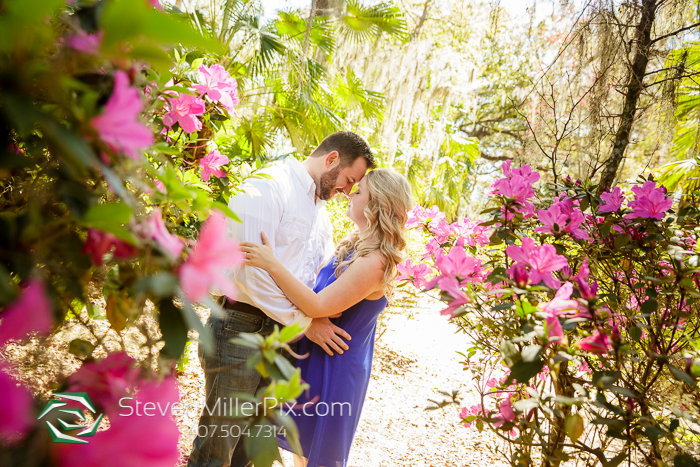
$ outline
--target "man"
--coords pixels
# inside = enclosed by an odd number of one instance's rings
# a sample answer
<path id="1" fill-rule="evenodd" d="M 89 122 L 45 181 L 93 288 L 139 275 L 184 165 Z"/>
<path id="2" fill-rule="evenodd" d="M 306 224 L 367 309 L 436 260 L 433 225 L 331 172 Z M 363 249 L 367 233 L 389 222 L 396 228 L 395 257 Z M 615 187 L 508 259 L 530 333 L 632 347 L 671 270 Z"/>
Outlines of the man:
<path id="1" fill-rule="evenodd" d="M 309 287 L 313 287 L 317 271 L 333 252 L 332 227 L 324 203 L 338 193 L 347 195 L 375 163 L 367 143 L 353 132 L 338 132 L 326 137 L 303 163 L 291 157 L 283 163 L 264 170 L 271 178 L 250 179 L 244 192 L 231 198 L 228 206 L 241 218 L 242 223 L 229 221 L 227 234 L 239 241 L 260 242 L 260 233 L 265 232 L 276 255 L 288 269 Z M 240 434 L 240 425 L 233 420 L 224 418 L 223 405 L 233 392 L 254 393 L 266 383 L 257 371 L 238 365 L 246 360 L 254 350 L 228 342 L 240 332 L 254 332 L 266 335 L 271 333 L 276 323 L 280 327 L 294 323 L 311 324 L 304 335 L 331 355 L 335 352 L 342 354 L 348 347 L 344 340 L 350 340 L 350 336 L 327 319 L 309 319 L 285 297 L 268 273 L 258 268 L 242 266 L 230 274 L 239 292 L 235 303 L 228 299 L 224 304 L 226 315 L 223 319 L 210 317 L 207 323 L 215 341 L 216 351 L 209 356 L 199 346 L 200 358 L 205 374 L 206 406 L 200 418 L 198 434 L 187 467 L 244 467 L 248 465 Z"/>

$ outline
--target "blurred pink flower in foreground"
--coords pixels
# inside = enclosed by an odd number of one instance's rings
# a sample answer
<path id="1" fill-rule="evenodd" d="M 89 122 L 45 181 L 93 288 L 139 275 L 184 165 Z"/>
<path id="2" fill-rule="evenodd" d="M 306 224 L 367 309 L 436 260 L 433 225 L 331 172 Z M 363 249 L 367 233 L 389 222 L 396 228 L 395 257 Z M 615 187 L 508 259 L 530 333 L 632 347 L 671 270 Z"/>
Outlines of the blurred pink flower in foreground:
<path id="1" fill-rule="evenodd" d="M 599 206 L 598 213 L 616 212 L 620 209 L 622 204 L 625 199 L 624 195 L 622 195 L 622 190 L 618 187 L 614 187 L 612 192 L 608 191 L 600 195 L 601 199 L 604 203 Z"/>
<path id="2" fill-rule="evenodd" d="M 72 48 L 81 52 L 93 55 L 99 55 L 100 49 L 104 35 L 104 31 L 99 31 L 93 34 L 89 34 L 81 29 L 75 34 L 67 37 L 66 44 Z"/>
<path id="3" fill-rule="evenodd" d="M 178 272 L 182 289 L 188 299 L 195 301 L 199 300 L 206 295 L 213 286 L 217 286 L 221 291 L 231 299 L 235 299 L 236 289 L 228 279 L 225 273 L 228 269 L 243 264 L 244 255 L 236 241 L 229 239 L 226 235 L 226 219 L 222 213 L 214 210 L 210 215 L 201 228 L 200 234 L 196 244 Z"/>
<path id="4" fill-rule="evenodd" d="M 110 233 L 90 228 L 88 232 L 82 253 L 91 255 L 93 263 L 97 266 L 103 265 L 103 257 L 114 248 L 113 257 L 120 259 L 128 259 L 135 255 L 138 250 L 136 247 L 118 238 Z"/>
<path id="5" fill-rule="evenodd" d="M 40 279 L 32 278 L 27 281 L 25 286 L 21 291 L 17 300 L 7 306 L 0 314 L 0 347 L 9 340 L 22 340 L 28 333 L 36 332 L 43 334 L 49 333 L 53 324 L 52 305 L 46 293 L 44 281 Z"/>
<path id="6" fill-rule="evenodd" d="M 203 98 L 205 95 L 215 102 L 220 102 L 227 110 L 232 111 L 240 101 L 237 91 L 237 81 L 231 77 L 224 67 L 218 64 L 215 64 L 209 67 L 201 65 L 198 70 L 201 83 L 192 85 L 192 87 L 200 92 Z"/>
<path id="7" fill-rule="evenodd" d="M 575 346 L 582 350 L 599 355 L 610 353 L 612 349 L 611 348 L 610 340 L 609 336 L 601 334 L 598 330 L 595 330 L 592 335 L 579 341 Z"/>
<path id="8" fill-rule="evenodd" d="M 0 393 L 2 396 L 0 399 L 0 444 L 18 442 L 26 435 L 31 428 L 35 418 L 33 414 L 33 400 L 31 395 L 25 387 L 18 383 L 9 375 L 5 371 L 4 367 L 0 364 Z"/>
<path id="9" fill-rule="evenodd" d="M 110 417 L 110 428 L 97 432 L 93 440 L 88 444 L 60 444 L 56 446 L 59 467 L 73 467 L 77 465 L 88 467 L 117 467 L 132 466 L 171 467 L 177 463 L 179 456 L 178 446 L 179 432 L 175 421 L 171 415 L 172 405 L 177 403 L 179 399 L 177 386 L 174 377 L 168 376 L 162 382 L 150 381 L 143 384 L 133 400 L 126 400 L 118 413 Z M 146 403 L 155 408 L 146 412 Z M 137 416 L 136 410 L 137 406 L 139 411 Z"/>
<path id="10" fill-rule="evenodd" d="M 124 352 L 110 354 L 100 361 L 84 363 L 80 369 L 68 378 L 68 392 L 87 392 L 95 403 L 99 405 L 109 414 L 120 410 L 119 400 L 129 394 L 137 385 L 140 371 L 134 365 L 134 361 Z"/>
<path id="11" fill-rule="evenodd" d="M 400 274 L 395 280 L 400 281 L 406 280 L 411 281 L 416 288 L 420 289 L 427 282 L 426 278 L 432 271 L 430 267 L 423 263 L 413 265 L 410 259 L 407 260 L 397 265 L 397 269 Z"/>
<path id="12" fill-rule="evenodd" d="M 147 221 L 148 231 L 148 237 L 152 238 L 166 251 L 175 259 L 179 257 L 181 252 L 184 247 L 184 243 L 176 236 L 170 233 L 164 223 L 160 208 L 155 208 L 151 214 Z"/>
<path id="13" fill-rule="evenodd" d="M 513 410 L 512 403 L 510 397 L 506 397 L 506 399 L 500 403 L 498 408 L 499 412 L 494 418 L 496 420 L 493 424 L 494 427 L 499 427 L 508 422 L 513 422 L 516 418 L 515 414 Z"/>
<path id="14" fill-rule="evenodd" d="M 219 168 L 223 165 L 229 162 L 228 156 L 223 155 L 217 150 L 212 150 L 208 155 L 201 159 L 199 165 L 201 169 L 201 176 L 202 180 L 207 181 L 210 179 L 211 175 L 221 178 L 225 178 L 227 176 L 225 171 Z"/>
<path id="15" fill-rule="evenodd" d="M 166 107 L 167 112 L 162 119 L 165 126 L 170 127 L 179 122 L 181 128 L 187 133 L 191 133 L 202 129 L 202 122 L 196 117 L 204 114 L 205 108 L 205 104 L 203 100 L 194 96 L 187 94 L 183 94 L 176 98 L 170 97 L 167 101 Z"/>
<path id="16" fill-rule="evenodd" d="M 138 120 L 143 109 L 143 105 L 137 89 L 130 86 L 129 79 L 127 73 L 121 70 L 116 70 L 115 75 L 114 89 L 104 108 L 104 112 L 91 120 L 90 124 L 97 132 L 101 140 L 113 151 L 122 152 L 132 159 L 139 160 L 138 150 L 152 146 L 154 139 L 152 131 Z"/>

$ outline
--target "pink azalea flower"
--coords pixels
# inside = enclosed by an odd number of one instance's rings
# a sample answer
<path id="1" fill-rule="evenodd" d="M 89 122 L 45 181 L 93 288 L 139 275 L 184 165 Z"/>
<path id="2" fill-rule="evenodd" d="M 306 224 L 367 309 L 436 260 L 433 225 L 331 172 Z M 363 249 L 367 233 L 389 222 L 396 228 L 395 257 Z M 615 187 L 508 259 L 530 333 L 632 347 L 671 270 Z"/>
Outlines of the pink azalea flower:
<path id="1" fill-rule="evenodd" d="M 99 405 L 107 412 L 120 411 L 119 400 L 133 391 L 138 384 L 139 372 L 138 368 L 134 366 L 134 361 L 124 352 L 110 354 L 97 362 L 85 362 L 78 371 L 68 378 L 68 391 L 75 392 L 89 392 L 92 401 Z"/>
<path id="2" fill-rule="evenodd" d="M 543 282 L 548 286 L 552 288 L 559 288 L 561 284 L 559 280 L 554 277 L 553 272 L 561 269 L 567 265 L 566 258 L 557 254 L 554 246 L 549 244 L 539 246 L 535 246 L 534 241 L 528 237 L 523 237 L 521 247 L 514 245 L 509 245 L 506 249 L 506 254 L 512 259 L 529 267 L 529 278 L 534 285 Z M 511 267 L 507 271 L 512 277 L 515 270 Z"/>
<path id="3" fill-rule="evenodd" d="M 619 187 L 615 187 L 612 192 L 608 190 L 600 196 L 603 203 L 599 206 L 598 213 L 616 212 L 620 209 L 625 198 L 622 191 Z"/>
<path id="4" fill-rule="evenodd" d="M 115 75 L 114 89 L 104 108 L 104 112 L 91 120 L 90 124 L 97 132 L 101 140 L 113 151 L 123 153 L 135 160 L 139 159 L 138 151 L 152 145 L 154 140 L 152 131 L 138 120 L 143 108 L 143 104 L 140 99 L 138 90 L 130 86 L 128 75 L 123 70 L 116 70 Z"/>
<path id="5" fill-rule="evenodd" d="M 124 259 L 128 259 L 132 257 L 137 253 L 138 249 L 134 246 L 117 238 L 117 237 L 110 233 L 90 228 L 88 232 L 82 253 L 91 255 L 93 263 L 97 266 L 102 266 L 104 255 L 114 249 L 113 258 Z"/>
<path id="6" fill-rule="evenodd" d="M 426 252 L 420 256 L 424 259 L 433 257 L 434 258 L 445 253 L 444 252 L 440 245 L 434 237 L 425 245 Z"/>
<path id="7" fill-rule="evenodd" d="M 160 208 L 155 208 L 151 214 L 147 221 L 147 236 L 153 239 L 166 251 L 175 259 L 179 257 L 185 244 L 176 236 L 170 233 L 164 223 Z"/>
<path id="8" fill-rule="evenodd" d="M 47 295 L 44 280 L 31 277 L 20 292 L 19 297 L 5 308 L 0 314 L 0 347 L 10 340 L 22 340 L 30 333 L 49 334 L 53 324 L 52 303 Z"/>
<path id="9" fill-rule="evenodd" d="M 635 194 L 635 199 L 627 205 L 634 211 L 624 217 L 632 219 L 637 218 L 651 218 L 659 220 L 664 219 L 664 213 L 672 207 L 673 202 L 671 198 L 667 198 L 665 187 L 656 188 L 656 183 L 652 181 L 647 181 L 641 186 L 636 186 L 631 189 Z"/>
<path id="10" fill-rule="evenodd" d="M 176 98 L 170 97 L 166 106 L 167 113 L 163 117 L 163 122 L 165 126 L 170 127 L 179 122 L 181 128 L 187 133 L 191 133 L 202 129 L 202 122 L 196 117 L 204 114 L 205 110 L 205 104 L 203 100 L 188 94 L 184 94 Z"/>
<path id="11" fill-rule="evenodd" d="M 562 233 L 568 233 L 576 238 L 585 240 L 589 239 L 588 233 L 580 227 L 585 219 L 580 209 L 574 205 L 573 201 L 569 198 L 565 198 L 560 201 L 557 201 L 546 210 L 539 210 L 537 213 L 538 219 L 545 225 L 534 230 L 537 232 L 545 232 L 553 234 Z"/>
<path id="12" fill-rule="evenodd" d="M 151 6 L 160 10 L 162 10 L 162 6 L 160 2 L 160 0 L 147 0 L 147 1 Z"/>
<path id="13" fill-rule="evenodd" d="M 422 285 L 427 282 L 426 278 L 432 271 L 430 267 L 423 263 L 413 265 L 409 259 L 397 265 L 397 268 L 400 274 L 396 279 L 397 281 L 410 280 L 416 288 L 421 289 Z"/>
<path id="14" fill-rule="evenodd" d="M 499 404 L 499 414 L 496 415 L 495 420 L 493 424 L 494 427 L 499 427 L 503 425 L 507 422 L 514 422 L 516 418 L 515 413 L 513 409 L 512 404 L 510 397 L 506 397 L 506 399 Z"/>
<path id="15" fill-rule="evenodd" d="M 438 221 L 430 223 L 430 231 L 434 234 L 436 239 L 438 243 L 444 243 L 453 233 L 451 225 L 443 220 Z"/>
<path id="16" fill-rule="evenodd" d="M 596 329 L 592 335 L 579 341 L 576 346 L 580 349 L 595 354 L 600 355 L 610 353 L 612 350 L 609 336 L 602 334 Z"/>
<path id="17" fill-rule="evenodd" d="M 468 408 L 464 407 L 460 410 L 459 416 L 462 420 L 468 417 L 473 416 L 478 417 L 483 411 L 482 404 L 478 404 Z M 469 427 L 476 423 L 476 419 L 472 421 L 463 423 L 464 427 Z"/>
<path id="18" fill-rule="evenodd" d="M 424 218 L 424 211 L 420 204 L 416 203 L 416 205 L 411 210 L 407 212 L 408 216 L 407 222 L 405 226 L 407 229 L 411 229 L 422 226 Z"/>
<path id="19" fill-rule="evenodd" d="M 227 176 L 225 171 L 219 168 L 223 165 L 229 162 L 228 156 L 223 155 L 217 150 L 212 150 L 208 155 L 201 159 L 199 165 L 201 169 L 201 178 L 205 181 L 209 181 L 211 175 L 221 178 L 223 178 Z"/>
<path id="20" fill-rule="evenodd" d="M 18 442 L 29 432 L 33 425 L 35 418 L 33 414 L 33 400 L 29 391 L 7 374 L 4 367 L 0 364 L 0 393 L 2 396 L 0 399 L 0 442 L 10 444 Z"/>
<path id="21" fill-rule="evenodd" d="M 452 233 L 459 239 L 463 239 L 465 243 L 470 246 L 481 246 L 489 244 L 492 230 L 487 227 L 480 225 L 479 221 L 474 222 L 466 218 L 460 221 L 451 224 Z"/>
<path id="22" fill-rule="evenodd" d="M 440 289 L 447 294 L 449 302 L 448 301 L 448 306 L 439 313 L 444 316 L 450 316 L 450 319 L 454 318 L 458 313 L 458 309 L 467 304 L 470 303 L 470 299 L 463 291 L 457 279 L 453 278 L 444 278 L 440 282 Z"/>
<path id="23" fill-rule="evenodd" d="M 143 385 L 134 399 L 125 401 L 130 409 L 122 408 L 123 413 L 135 412 L 130 416 L 111 416 L 109 429 L 97 433 L 94 440 L 88 444 L 72 444 L 60 443 L 55 446 L 57 452 L 58 467 L 72 467 L 78 465 L 110 467 L 137 466 L 162 467 L 171 467 L 176 464 L 179 458 L 178 444 L 179 430 L 175 421 L 171 415 L 172 405 L 177 403 L 179 399 L 177 385 L 173 377 L 167 377 L 161 382 L 150 382 Z M 140 416 L 135 414 L 137 406 Z"/>
<path id="24" fill-rule="evenodd" d="M 164 185 L 162 181 L 158 180 L 154 180 L 154 186 L 162 193 L 166 193 L 166 190 Z"/>
<path id="25" fill-rule="evenodd" d="M 192 87 L 200 92 L 203 98 L 205 95 L 215 102 L 220 102 L 227 110 L 232 111 L 239 101 L 237 90 L 237 81 L 229 75 L 225 68 L 218 64 L 215 64 L 210 67 L 200 66 L 198 71 L 201 84 L 194 84 Z"/>
<path id="26" fill-rule="evenodd" d="M 527 217 L 534 215 L 534 204 L 527 200 L 534 196 L 534 190 L 532 184 L 539 180 L 540 174 L 532 171 L 530 167 L 526 165 L 518 169 L 510 169 L 511 161 L 509 160 L 503 163 L 501 167 L 505 176 L 504 178 L 497 179 L 491 186 L 492 189 L 491 194 L 499 195 L 512 200 L 518 205 L 514 210 L 523 214 Z"/>
<path id="27" fill-rule="evenodd" d="M 590 273 L 590 270 L 588 266 L 588 260 L 589 259 L 585 258 L 578 273 L 573 278 L 577 283 L 580 292 L 583 299 L 588 300 L 595 298 L 597 296 L 597 292 L 598 286 L 596 281 L 593 281 L 593 283 L 589 283 L 587 279 Z"/>
<path id="28" fill-rule="evenodd" d="M 557 315 L 553 313 L 547 315 L 545 320 L 546 328 L 546 335 L 550 341 L 554 341 L 558 343 L 563 343 L 566 339 L 559 319 Z"/>
<path id="29" fill-rule="evenodd" d="M 565 316 L 570 315 L 572 311 L 578 311 L 579 303 L 575 300 L 570 299 L 573 292 L 573 286 L 570 282 L 566 282 L 556 293 L 554 299 L 541 305 L 543 312 L 558 316 L 560 315 Z"/>
<path id="30" fill-rule="evenodd" d="M 220 290 L 230 298 L 234 299 L 237 291 L 224 274 L 227 269 L 243 264 L 244 255 L 240 250 L 237 242 L 228 238 L 225 233 L 226 227 L 224 215 L 213 211 L 202 227 L 197 243 L 183 265 L 179 269 L 180 282 L 184 293 L 191 301 L 197 301 L 206 295 L 212 286 L 218 286 Z"/>
<path id="31" fill-rule="evenodd" d="M 99 31 L 93 34 L 89 34 L 81 29 L 75 34 L 67 37 L 66 44 L 72 48 L 81 52 L 93 55 L 99 55 L 104 35 L 104 31 Z"/>
<path id="32" fill-rule="evenodd" d="M 518 287 L 522 288 L 526 287 L 530 283 L 530 279 L 528 274 L 527 267 L 522 263 L 517 263 L 507 270 L 507 271 Z"/>
<path id="33" fill-rule="evenodd" d="M 440 275 L 429 282 L 425 287 L 432 288 L 437 284 L 444 290 L 441 283 L 444 279 L 450 278 L 459 279 L 460 284 L 480 279 L 480 274 L 482 271 L 481 260 L 473 257 L 468 257 L 463 247 L 455 245 L 447 255 L 443 254 L 437 257 L 435 263 L 435 267 Z"/>

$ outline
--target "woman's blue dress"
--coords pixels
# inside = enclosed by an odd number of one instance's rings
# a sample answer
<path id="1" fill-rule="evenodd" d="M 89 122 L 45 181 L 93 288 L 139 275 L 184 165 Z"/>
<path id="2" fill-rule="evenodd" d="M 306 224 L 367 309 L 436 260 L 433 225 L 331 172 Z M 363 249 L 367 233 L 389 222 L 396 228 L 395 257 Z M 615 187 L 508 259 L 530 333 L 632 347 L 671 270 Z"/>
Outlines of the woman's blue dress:
<path id="1" fill-rule="evenodd" d="M 348 343 L 349 349 L 341 355 L 328 356 L 324 350 L 304 337 L 298 344 L 298 354 L 310 353 L 308 358 L 298 360 L 296 366 L 301 369 L 301 377 L 311 388 L 299 397 L 293 412 L 288 412 L 298 426 L 300 442 L 304 455 L 308 460 L 308 467 L 346 467 L 351 446 L 360 416 L 371 374 L 376 326 L 379 315 L 387 307 L 387 299 L 383 297 L 376 300 L 365 299 L 344 311 L 341 317 L 330 319 L 334 324 L 347 332 L 352 338 Z M 335 257 L 319 271 L 313 290 L 317 293 L 335 281 Z M 280 445 L 287 450 L 291 450 L 286 440 L 279 438 Z M 305 413 L 301 406 L 316 398 L 315 403 L 307 404 Z"/>

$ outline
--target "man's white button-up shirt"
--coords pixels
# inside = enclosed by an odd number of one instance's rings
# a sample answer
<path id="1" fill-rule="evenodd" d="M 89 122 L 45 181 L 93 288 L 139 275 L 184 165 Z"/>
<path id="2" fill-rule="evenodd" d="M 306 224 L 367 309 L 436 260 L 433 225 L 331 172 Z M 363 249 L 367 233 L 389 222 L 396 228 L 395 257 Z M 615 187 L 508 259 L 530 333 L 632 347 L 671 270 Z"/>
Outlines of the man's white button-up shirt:
<path id="1" fill-rule="evenodd" d="M 261 243 L 261 232 L 265 233 L 276 256 L 284 266 L 306 285 L 313 288 L 318 268 L 333 254 L 332 226 L 325 205 L 325 201 L 315 201 L 315 182 L 298 160 L 289 157 L 283 162 L 261 171 L 272 178 L 247 179 L 244 191 L 230 198 L 229 207 L 243 222 L 227 219 L 227 235 L 238 241 Z M 244 265 L 230 271 L 229 278 L 234 281 L 238 291 L 236 300 L 258 307 L 273 319 L 285 325 L 297 322 L 305 326 L 311 320 L 289 301 L 267 272 L 259 268 Z"/>

